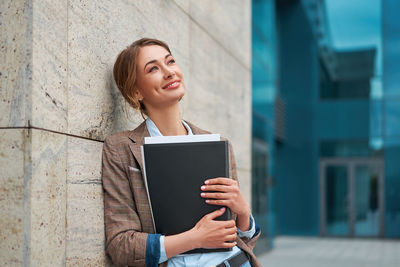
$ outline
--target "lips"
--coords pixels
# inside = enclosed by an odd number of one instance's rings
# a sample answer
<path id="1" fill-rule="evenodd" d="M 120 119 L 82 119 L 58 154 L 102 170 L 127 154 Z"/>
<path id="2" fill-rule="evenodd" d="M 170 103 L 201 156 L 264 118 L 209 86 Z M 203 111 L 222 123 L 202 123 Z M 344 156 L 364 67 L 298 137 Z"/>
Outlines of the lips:
<path id="1" fill-rule="evenodd" d="M 180 85 L 180 80 L 177 80 L 173 81 L 169 83 L 163 87 L 161 88 L 166 89 L 174 89 L 179 87 Z"/>

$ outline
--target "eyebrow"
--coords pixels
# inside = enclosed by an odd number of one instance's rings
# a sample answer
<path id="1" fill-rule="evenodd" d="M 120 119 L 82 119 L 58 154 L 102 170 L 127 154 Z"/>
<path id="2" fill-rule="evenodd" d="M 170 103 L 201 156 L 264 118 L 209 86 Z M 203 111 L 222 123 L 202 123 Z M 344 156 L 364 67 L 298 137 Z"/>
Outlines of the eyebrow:
<path id="1" fill-rule="evenodd" d="M 155 60 L 152 60 L 150 61 L 145 64 L 144 69 L 145 69 L 147 65 L 153 63 L 157 61 L 158 60 L 153 59 Z M 171 54 L 167 54 L 165 57 L 165 59 L 169 57 L 169 56 L 173 56 Z"/>

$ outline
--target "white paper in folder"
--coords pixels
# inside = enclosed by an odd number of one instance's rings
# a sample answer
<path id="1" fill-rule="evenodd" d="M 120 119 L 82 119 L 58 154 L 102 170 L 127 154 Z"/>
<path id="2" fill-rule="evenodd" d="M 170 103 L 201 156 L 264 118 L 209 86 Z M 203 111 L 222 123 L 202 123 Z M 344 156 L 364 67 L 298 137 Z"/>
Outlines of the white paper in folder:
<path id="1" fill-rule="evenodd" d="M 220 141 L 220 134 L 200 134 L 198 135 L 189 135 L 169 136 L 163 136 L 149 137 L 145 137 L 145 144 L 150 144 L 169 143 L 175 143 L 196 142 L 201 142 L 216 141 Z"/>

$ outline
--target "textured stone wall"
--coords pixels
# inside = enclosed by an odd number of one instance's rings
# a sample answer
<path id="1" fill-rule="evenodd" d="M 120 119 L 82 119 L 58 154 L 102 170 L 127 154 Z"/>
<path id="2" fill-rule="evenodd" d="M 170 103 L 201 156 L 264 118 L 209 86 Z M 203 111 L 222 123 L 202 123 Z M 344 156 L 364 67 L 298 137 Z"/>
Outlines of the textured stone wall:
<path id="1" fill-rule="evenodd" d="M 249 200 L 251 184 L 251 122 L 250 1 L 236 0 L 155 0 L 151 1 L 87 0 L 2 0 L 0 6 L 0 212 L 0 266 L 111 266 L 110 261 L 104 254 L 103 201 L 101 182 L 101 162 L 102 142 L 106 136 L 119 131 L 134 128 L 143 120 L 127 108 L 112 79 L 112 67 L 118 52 L 140 37 L 153 37 L 167 42 L 183 71 L 186 85 L 186 93 L 181 103 L 183 117 L 201 127 L 229 138 L 233 143 L 238 165 L 238 172 L 242 189 Z"/>

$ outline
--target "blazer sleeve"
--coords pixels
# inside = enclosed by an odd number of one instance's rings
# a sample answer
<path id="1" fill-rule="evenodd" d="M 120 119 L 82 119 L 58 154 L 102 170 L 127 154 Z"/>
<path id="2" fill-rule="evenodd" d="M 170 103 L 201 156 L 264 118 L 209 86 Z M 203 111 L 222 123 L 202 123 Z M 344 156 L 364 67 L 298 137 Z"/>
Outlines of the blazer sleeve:
<path id="1" fill-rule="evenodd" d="M 106 252 L 110 257 L 115 265 L 120 266 L 146 266 L 145 260 L 146 252 L 146 244 L 148 233 L 141 232 L 142 227 L 138 215 L 126 170 L 119 154 L 117 145 L 113 145 L 108 136 L 103 144 L 102 161 L 102 181 L 104 196 L 104 212 L 105 234 L 105 248 Z"/>
<path id="2" fill-rule="evenodd" d="M 230 174 L 231 178 L 235 180 L 239 183 L 239 182 L 237 174 L 237 169 L 235 157 L 233 150 L 233 147 L 230 141 L 228 141 L 229 151 L 230 172 Z M 256 231 L 252 238 L 244 237 L 237 237 L 241 239 L 242 239 L 244 243 L 252 249 L 254 248 L 257 241 L 261 234 L 260 229 L 256 223 Z M 236 214 L 235 217 L 236 219 Z"/>

